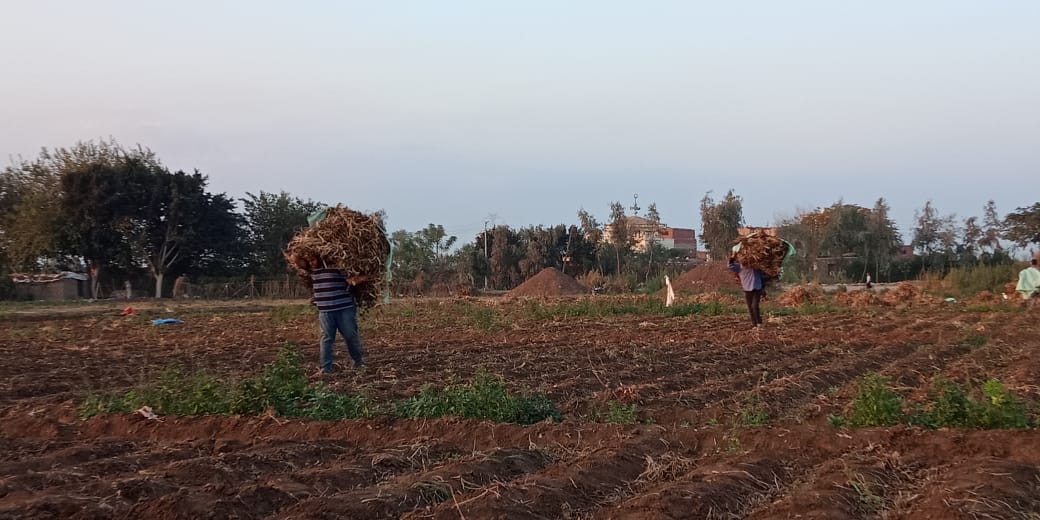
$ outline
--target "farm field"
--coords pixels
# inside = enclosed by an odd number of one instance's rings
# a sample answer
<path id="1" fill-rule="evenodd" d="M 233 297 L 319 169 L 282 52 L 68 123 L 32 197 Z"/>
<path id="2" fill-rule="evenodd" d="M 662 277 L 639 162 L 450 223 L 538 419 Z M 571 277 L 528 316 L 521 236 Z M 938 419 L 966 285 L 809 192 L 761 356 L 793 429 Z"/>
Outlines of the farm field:
<path id="1" fill-rule="evenodd" d="M 941 378 L 975 386 L 995 377 L 1033 408 L 1040 399 L 1040 345 L 1035 334 L 1039 311 L 1010 305 L 932 305 L 904 308 L 827 305 L 794 309 L 765 304 L 766 326 L 752 333 L 742 308 L 714 304 L 665 311 L 638 298 L 544 300 L 431 299 L 401 300 L 366 313 L 362 319 L 367 369 L 342 369 L 323 381 L 332 390 L 362 394 L 378 405 L 412 397 L 425 385 L 469 380 L 481 369 L 501 377 L 510 390 L 543 392 L 562 413 L 562 421 L 525 425 L 459 418 L 401 418 L 379 413 L 367 418 L 323 421 L 268 415 L 145 416 L 137 413 L 113 413 L 84 418 L 81 408 L 90 394 L 126 392 L 171 365 L 233 379 L 256 375 L 287 346 L 301 353 L 308 375 L 316 369 L 318 329 L 315 310 L 304 303 L 160 304 L 123 318 L 116 305 L 34 308 L 0 313 L 0 518 L 744 518 L 1040 519 L 1040 429 L 844 427 L 831 418 L 847 415 L 863 375 L 881 373 L 908 402 L 920 401 Z M 177 317 L 182 325 L 151 325 L 158 317 Z M 337 362 L 349 361 L 340 339 Z"/>

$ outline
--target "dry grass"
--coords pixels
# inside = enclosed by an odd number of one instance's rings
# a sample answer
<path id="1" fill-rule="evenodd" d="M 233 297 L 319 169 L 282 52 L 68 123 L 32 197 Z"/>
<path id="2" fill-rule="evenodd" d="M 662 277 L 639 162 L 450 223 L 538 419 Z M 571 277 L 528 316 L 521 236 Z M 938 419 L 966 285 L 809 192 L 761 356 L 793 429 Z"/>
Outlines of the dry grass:
<path id="1" fill-rule="evenodd" d="M 288 262 L 303 279 L 310 279 L 305 260 L 309 258 L 319 258 L 326 264 L 341 269 L 350 277 L 364 276 L 365 280 L 355 285 L 355 295 L 360 306 L 371 306 L 378 301 L 385 274 L 385 264 L 390 252 L 390 245 L 382 225 L 382 214 L 377 213 L 369 215 L 340 206 L 327 209 L 326 217 L 318 223 L 299 232 L 290 242 L 284 254 Z"/>

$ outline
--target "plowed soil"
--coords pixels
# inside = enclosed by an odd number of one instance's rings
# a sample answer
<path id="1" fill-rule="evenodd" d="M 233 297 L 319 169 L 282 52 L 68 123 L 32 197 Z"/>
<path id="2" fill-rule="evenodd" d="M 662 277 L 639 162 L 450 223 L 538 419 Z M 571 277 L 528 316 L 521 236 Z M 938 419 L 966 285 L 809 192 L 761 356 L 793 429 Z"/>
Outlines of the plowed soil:
<path id="1" fill-rule="evenodd" d="M 373 310 L 362 318 L 368 370 L 336 372 L 329 383 L 340 390 L 361 391 L 376 401 L 410 396 L 425 384 L 470 377 L 480 366 L 503 376 L 510 387 L 543 390 L 563 411 L 564 421 L 526 426 L 450 418 L 423 420 L 383 418 L 333 421 L 219 416 L 149 418 L 121 413 L 81 419 L 77 408 L 91 391 L 123 392 L 162 367 L 179 364 L 233 377 L 253 375 L 288 342 L 298 344 L 312 369 L 316 367 L 317 319 L 306 305 L 230 308 L 179 307 L 123 318 L 115 308 L 40 309 L 0 318 L 0 518 L 632 518 L 1004 519 L 1040 517 L 1040 430 L 833 428 L 826 418 L 843 412 L 855 394 L 857 379 L 871 370 L 886 375 L 908 399 L 923 394 L 938 377 L 970 382 L 996 376 L 1030 402 L 1040 400 L 1040 349 L 1035 338 L 1037 311 L 1014 309 L 971 312 L 962 307 L 883 307 L 788 315 L 767 304 L 767 326 L 751 334 L 740 310 L 718 316 L 624 315 L 546 318 L 525 314 L 528 304 L 468 299 L 403 302 Z M 636 404 L 640 423 L 623 425 L 592 422 L 589 406 L 609 401 Z M 764 425 L 751 426 L 739 418 L 752 401 L 769 412 Z M 494 310 L 497 327 L 478 326 L 472 317 L 476 308 Z M 149 318 L 177 316 L 184 324 L 151 326 Z"/>

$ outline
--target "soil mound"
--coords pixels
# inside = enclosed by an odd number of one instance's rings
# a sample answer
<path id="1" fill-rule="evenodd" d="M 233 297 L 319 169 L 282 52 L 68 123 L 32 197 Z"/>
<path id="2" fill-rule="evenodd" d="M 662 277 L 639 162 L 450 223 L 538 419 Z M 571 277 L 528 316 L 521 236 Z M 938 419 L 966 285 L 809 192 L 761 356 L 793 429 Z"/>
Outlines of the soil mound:
<path id="1" fill-rule="evenodd" d="M 781 305 L 792 307 L 802 306 L 808 304 L 817 304 L 822 302 L 824 298 L 823 290 L 818 286 L 814 285 L 799 285 L 786 290 L 781 294 L 778 300 Z"/>
<path id="2" fill-rule="evenodd" d="M 902 307 L 925 306 L 934 304 L 939 302 L 940 300 L 923 292 L 916 286 L 909 282 L 901 282 L 893 289 L 886 291 L 882 297 L 883 301 L 890 305 Z"/>
<path id="3" fill-rule="evenodd" d="M 579 283 L 572 277 L 553 267 L 548 267 L 507 293 L 507 297 L 532 297 L 578 295 L 588 293 L 589 289 Z"/>
<path id="4" fill-rule="evenodd" d="M 852 307 L 867 307 L 883 305 L 884 303 L 878 295 L 871 291 L 854 291 L 835 294 L 835 301 L 840 304 Z"/>
<path id="5" fill-rule="evenodd" d="M 673 290 L 678 293 L 684 291 L 694 293 L 711 292 L 726 288 L 740 290 L 741 286 L 734 272 L 730 270 L 727 263 L 720 261 L 715 261 L 700 265 L 688 271 L 672 282 Z"/>

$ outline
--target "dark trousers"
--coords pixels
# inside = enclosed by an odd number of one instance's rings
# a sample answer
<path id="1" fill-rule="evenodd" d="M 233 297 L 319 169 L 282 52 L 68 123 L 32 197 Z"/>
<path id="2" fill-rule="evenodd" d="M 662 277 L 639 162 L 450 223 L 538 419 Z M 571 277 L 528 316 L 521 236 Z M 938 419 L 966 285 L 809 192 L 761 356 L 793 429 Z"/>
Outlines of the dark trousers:
<path id="1" fill-rule="evenodd" d="M 745 291 L 746 302 L 749 310 L 750 315 L 753 325 L 758 325 L 762 324 L 760 305 L 761 299 L 764 291 L 761 289 L 750 291 Z"/>

